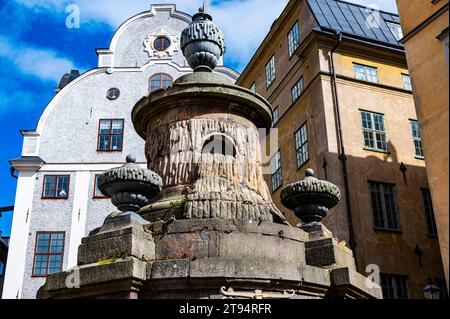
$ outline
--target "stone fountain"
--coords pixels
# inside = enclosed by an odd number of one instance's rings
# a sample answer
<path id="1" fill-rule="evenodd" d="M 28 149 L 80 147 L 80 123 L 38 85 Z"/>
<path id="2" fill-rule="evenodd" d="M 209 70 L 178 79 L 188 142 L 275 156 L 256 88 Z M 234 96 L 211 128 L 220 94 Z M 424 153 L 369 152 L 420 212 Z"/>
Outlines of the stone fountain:
<path id="1" fill-rule="evenodd" d="M 272 120 L 271 106 L 263 97 L 247 89 L 234 85 L 213 70 L 224 51 L 224 35 L 207 13 L 199 12 L 181 35 L 181 48 L 194 72 L 177 79 L 171 88 L 156 91 L 140 100 L 133 109 L 132 118 L 136 131 L 146 142 L 145 152 L 148 162 L 148 170 L 136 165 L 132 156 L 128 157 L 126 165 L 107 172 L 99 178 L 99 188 L 122 212 L 109 214 L 102 226 L 83 239 L 79 250 L 77 267 L 48 277 L 46 284 L 38 293 L 39 298 L 105 298 L 138 299 L 178 298 L 191 299 L 242 298 L 251 299 L 278 298 L 292 299 L 327 298 L 381 298 L 381 290 L 357 272 L 352 252 L 323 226 L 322 219 L 340 200 L 340 190 L 333 184 L 315 179 L 313 170 L 308 170 L 305 179 L 286 187 L 282 193 L 282 202 L 303 221 L 299 227 L 291 226 L 274 204 L 263 177 L 259 128 L 270 129 Z M 68 288 L 67 281 L 76 277 L 77 289 Z"/>

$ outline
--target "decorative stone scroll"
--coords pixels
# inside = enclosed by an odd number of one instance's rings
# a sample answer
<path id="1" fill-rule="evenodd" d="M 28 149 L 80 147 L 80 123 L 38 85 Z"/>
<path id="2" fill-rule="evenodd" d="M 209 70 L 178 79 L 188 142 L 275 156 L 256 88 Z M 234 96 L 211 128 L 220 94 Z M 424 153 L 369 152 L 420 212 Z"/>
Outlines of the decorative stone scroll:
<path id="1" fill-rule="evenodd" d="M 162 28 L 160 30 L 152 34 L 148 34 L 143 43 L 144 47 L 144 51 L 148 53 L 149 57 L 157 57 L 161 58 L 168 57 L 172 57 L 179 49 L 180 37 Z M 170 46 L 166 50 L 162 51 L 155 48 L 155 42 L 159 37 L 163 37 L 167 38 L 170 42 Z"/>

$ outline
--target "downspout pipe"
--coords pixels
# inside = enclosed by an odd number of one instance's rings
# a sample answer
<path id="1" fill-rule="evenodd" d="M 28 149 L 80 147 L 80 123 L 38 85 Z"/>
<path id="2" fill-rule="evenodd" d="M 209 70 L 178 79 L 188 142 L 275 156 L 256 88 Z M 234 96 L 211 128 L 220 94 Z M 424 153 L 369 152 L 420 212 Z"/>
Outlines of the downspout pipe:
<path id="1" fill-rule="evenodd" d="M 337 127 L 339 160 L 341 161 L 345 192 L 345 198 L 347 209 L 347 216 L 349 232 L 349 246 L 353 251 L 356 256 L 356 244 L 354 235 L 353 222 L 350 194 L 349 191 L 349 183 L 347 162 L 347 158 L 345 150 L 345 146 L 344 142 L 340 109 L 337 86 L 337 76 L 335 68 L 335 53 L 337 49 L 341 46 L 343 37 L 342 33 L 338 32 L 336 35 L 338 42 L 334 48 L 331 51 L 332 90 L 333 90 L 335 109 L 336 116 L 335 117 Z"/>

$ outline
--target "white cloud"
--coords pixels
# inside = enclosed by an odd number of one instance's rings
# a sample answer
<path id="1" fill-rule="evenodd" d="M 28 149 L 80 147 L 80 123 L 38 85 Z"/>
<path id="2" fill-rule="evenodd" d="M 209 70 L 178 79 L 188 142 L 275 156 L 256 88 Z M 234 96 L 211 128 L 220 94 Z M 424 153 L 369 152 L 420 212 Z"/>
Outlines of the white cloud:
<path id="1" fill-rule="evenodd" d="M 215 1 L 214 5 L 210 5 L 210 10 L 216 21 L 225 33 L 226 38 L 227 52 L 226 60 L 230 60 L 242 68 L 246 65 L 264 38 L 275 19 L 280 15 L 288 0 L 225 0 L 223 1 Z M 80 0 L 76 1 L 80 8 L 82 28 L 96 22 L 106 23 L 116 28 L 133 15 L 149 9 L 152 3 L 177 3 L 177 9 L 191 14 L 195 13 L 202 4 L 202 0 L 129 0 L 125 1 L 111 0 Z M 65 14 L 65 7 L 74 2 L 70 0 L 14 0 L 19 4 L 34 10 L 50 10 L 60 14 Z M 397 12 L 395 0 L 346 0 L 351 2 L 366 5 L 375 5 L 382 10 Z"/>
<path id="2" fill-rule="evenodd" d="M 9 39 L 0 36 L 0 57 L 9 61 L 23 74 L 34 76 L 44 81 L 51 81 L 58 83 L 64 73 L 76 68 L 73 62 L 60 56 L 54 50 L 26 46 L 26 45 L 19 43 L 10 41 Z"/>
<path id="3" fill-rule="evenodd" d="M 208 6 L 215 20 L 225 33 L 226 38 L 227 54 L 226 59 L 230 60 L 241 67 L 245 66 L 267 33 L 274 20 L 278 17 L 288 0 L 230 0 Z M 126 20 L 136 14 L 149 9 L 152 3 L 176 3 L 177 9 L 191 14 L 195 13 L 202 4 L 202 0 L 161 0 L 153 1 L 131 0 L 126 1 L 108 0 L 80 0 L 76 2 L 80 9 L 81 27 L 89 25 L 93 22 L 100 22 L 110 24 L 113 28 L 117 28 Z M 59 14 L 65 14 L 65 6 L 73 2 L 68 0 L 14 0 L 19 4 L 33 10 L 49 10 Z"/>

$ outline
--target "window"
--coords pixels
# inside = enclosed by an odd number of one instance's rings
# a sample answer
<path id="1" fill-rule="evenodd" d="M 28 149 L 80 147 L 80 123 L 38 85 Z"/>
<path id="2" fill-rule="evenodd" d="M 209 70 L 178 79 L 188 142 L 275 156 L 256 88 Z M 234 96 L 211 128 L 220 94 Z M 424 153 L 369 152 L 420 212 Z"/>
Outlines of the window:
<path id="1" fill-rule="evenodd" d="M 412 86 L 411 79 L 409 75 L 402 74 L 403 81 L 404 87 L 404 89 L 411 91 L 412 91 Z"/>
<path id="2" fill-rule="evenodd" d="M 378 83 L 378 78 L 377 69 L 373 67 L 370 67 L 358 64 L 354 64 L 355 77 L 356 79 L 374 83 Z"/>
<path id="3" fill-rule="evenodd" d="M 69 193 L 69 187 L 70 175 L 46 175 L 44 177 L 43 188 L 42 199 L 68 199 Z"/>
<path id="4" fill-rule="evenodd" d="M 267 63 L 265 67 L 266 79 L 266 86 L 268 87 L 272 84 L 276 77 L 275 60 L 275 56 L 272 56 L 268 63 Z"/>
<path id="5" fill-rule="evenodd" d="M 429 189 L 421 189 L 422 193 L 423 201 L 424 202 L 425 214 L 427 225 L 428 233 L 433 236 L 437 236 L 437 230 L 434 212 L 432 202 L 431 193 Z"/>
<path id="6" fill-rule="evenodd" d="M 421 136 L 419 124 L 417 121 L 410 121 L 412 133 L 414 147 L 414 151 L 416 156 L 422 159 L 424 158 L 424 151 Z"/>
<path id="7" fill-rule="evenodd" d="M 167 74 L 159 73 L 161 74 L 156 74 L 151 77 L 150 80 L 150 93 L 152 93 L 157 90 L 160 89 L 165 89 L 171 86 L 172 86 L 172 84 L 173 80 L 171 76 Z"/>
<path id="8" fill-rule="evenodd" d="M 166 37 L 159 37 L 155 40 L 154 45 L 155 49 L 159 51 L 163 51 L 167 50 L 170 46 L 170 40 Z"/>
<path id="9" fill-rule="evenodd" d="M 289 57 L 293 57 L 292 56 L 298 47 L 299 47 L 300 43 L 299 26 L 298 22 L 295 23 L 295 24 L 289 32 L 288 35 L 288 43 Z"/>
<path id="10" fill-rule="evenodd" d="M 120 94 L 120 90 L 116 88 L 112 88 L 108 90 L 107 94 L 107 98 L 110 100 L 115 100 L 119 98 Z"/>
<path id="11" fill-rule="evenodd" d="M 44 277 L 48 275 L 62 271 L 64 250 L 65 232 L 38 232 L 36 235 L 36 239 L 33 269 L 33 276 L 38 277 Z"/>
<path id="12" fill-rule="evenodd" d="M 249 89 L 254 92 L 256 93 L 256 82 L 254 82 Z"/>
<path id="13" fill-rule="evenodd" d="M 384 152 L 388 152 L 387 135 L 384 122 L 384 115 L 363 111 L 361 111 L 362 128 L 363 132 L 364 142 L 364 147 L 370 150 Z"/>
<path id="14" fill-rule="evenodd" d="M 435 283 L 437 287 L 439 287 L 441 291 L 440 292 L 440 298 L 441 300 L 445 300 L 449 299 L 446 282 L 445 279 L 439 278 L 440 279 L 435 279 Z"/>
<path id="15" fill-rule="evenodd" d="M 296 156 L 297 154 L 297 168 L 299 168 L 309 161 L 309 155 L 308 136 L 307 123 L 305 123 L 295 134 Z"/>
<path id="16" fill-rule="evenodd" d="M 0 277 L 1 279 L 4 275 L 5 264 L 1 261 L 0 262 Z"/>
<path id="17" fill-rule="evenodd" d="M 282 175 L 281 158 L 281 154 L 279 150 L 272 159 L 271 163 L 272 169 L 271 168 L 272 174 L 272 191 L 274 192 L 279 189 L 282 186 L 283 182 Z"/>
<path id="18" fill-rule="evenodd" d="M 387 22 L 387 24 L 392 33 L 397 41 L 400 41 L 403 37 L 403 32 L 400 24 L 391 22 Z"/>
<path id="19" fill-rule="evenodd" d="M 391 184 L 373 182 L 369 182 L 370 189 L 373 213 L 374 217 L 374 225 L 376 229 L 380 229 L 396 231 L 400 230 L 400 226 L 398 214 L 397 202 L 395 190 L 395 186 Z"/>
<path id="20" fill-rule="evenodd" d="M 279 111 L 278 107 L 274 109 L 273 112 L 272 126 L 275 127 L 279 120 Z"/>
<path id="21" fill-rule="evenodd" d="M 98 151 L 122 151 L 123 145 L 124 121 L 123 119 L 100 119 L 98 138 Z"/>
<path id="22" fill-rule="evenodd" d="M 304 81 L 302 76 L 300 79 L 291 90 L 292 100 L 294 102 L 298 99 L 304 90 Z"/>
<path id="23" fill-rule="evenodd" d="M 445 55 L 447 63 L 449 63 L 449 35 L 447 31 L 447 33 L 442 39 L 442 43 L 443 41 Z"/>
<path id="24" fill-rule="evenodd" d="M 381 285 L 384 299 L 409 299 L 408 282 L 408 277 L 404 276 L 391 275 L 381 274 Z"/>
<path id="25" fill-rule="evenodd" d="M 94 199 L 102 199 L 109 198 L 106 196 L 99 190 L 98 185 L 98 179 L 101 174 L 97 174 L 95 175 L 94 184 Z"/>

